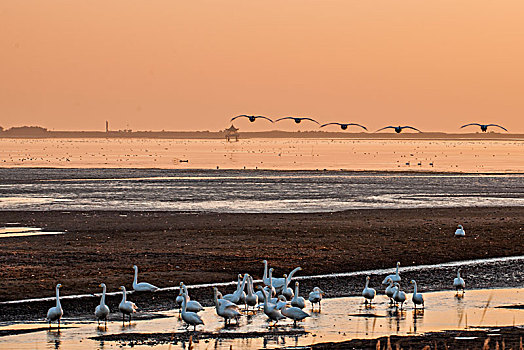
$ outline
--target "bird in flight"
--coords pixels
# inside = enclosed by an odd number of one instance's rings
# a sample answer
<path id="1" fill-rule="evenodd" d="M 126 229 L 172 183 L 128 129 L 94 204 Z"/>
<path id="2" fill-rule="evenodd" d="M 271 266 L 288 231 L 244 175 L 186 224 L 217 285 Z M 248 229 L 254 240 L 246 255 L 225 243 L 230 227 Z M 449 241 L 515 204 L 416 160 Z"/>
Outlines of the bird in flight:
<path id="1" fill-rule="evenodd" d="M 273 120 L 264 116 L 255 116 L 243 115 L 239 115 L 235 117 L 230 120 L 232 121 L 238 118 L 248 118 L 250 122 L 255 122 L 256 119 L 265 119 L 273 123 Z"/>
<path id="2" fill-rule="evenodd" d="M 316 121 L 316 120 L 310 118 L 304 117 L 283 117 L 285 118 L 281 118 L 274 121 L 277 122 L 282 120 L 291 119 L 295 121 L 295 123 L 299 124 L 302 120 L 308 120 L 318 124 L 321 124 Z"/>
<path id="3" fill-rule="evenodd" d="M 330 123 L 324 124 L 320 126 L 321 128 L 330 125 L 338 125 L 340 126 L 342 130 L 345 130 L 349 128 L 347 127 L 352 125 L 354 126 L 358 126 L 364 129 L 364 130 L 368 130 L 367 129 L 365 126 L 355 123 L 342 123 L 332 122 L 334 123 Z"/>
<path id="4" fill-rule="evenodd" d="M 410 126 L 396 126 L 398 127 L 392 126 L 389 126 L 382 128 L 376 131 L 377 132 L 386 129 L 394 129 L 396 133 L 401 133 L 403 129 L 411 129 L 415 130 L 419 132 L 421 132 L 420 130 Z"/>
<path id="5" fill-rule="evenodd" d="M 495 124 L 489 124 L 485 125 L 476 123 L 469 123 L 471 124 L 467 124 L 460 127 L 463 128 L 468 126 L 472 126 L 474 125 L 476 126 L 480 126 L 482 132 L 487 132 L 488 127 L 492 126 L 501 128 L 502 129 L 506 131 L 508 131 L 507 129 L 499 125 Z"/>

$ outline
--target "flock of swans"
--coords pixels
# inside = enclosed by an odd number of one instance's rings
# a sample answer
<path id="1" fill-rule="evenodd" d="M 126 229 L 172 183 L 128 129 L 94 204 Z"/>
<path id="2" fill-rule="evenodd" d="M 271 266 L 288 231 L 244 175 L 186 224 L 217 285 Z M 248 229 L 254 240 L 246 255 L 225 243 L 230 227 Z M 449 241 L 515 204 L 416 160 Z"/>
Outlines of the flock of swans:
<path id="1" fill-rule="evenodd" d="M 360 124 L 356 123 L 348 123 L 332 122 L 324 124 L 321 124 L 317 121 L 311 118 L 307 117 L 285 117 L 274 120 L 270 118 L 264 116 L 244 115 L 239 115 L 231 119 L 231 122 L 239 118 L 247 118 L 250 122 L 254 122 L 258 119 L 262 119 L 274 123 L 286 120 L 291 120 L 298 124 L 299 124 L 303 121 L 307 121 L 312 122 L 318 124 L 322 128 L 331 125 L 338 125 L 343 130 L 347 130 L 349 126 L 356 126 L 361 128 L 367 131 L 368 129 L 364 126 Z M 460 126 L 460 128 L 464 128 L 470 126 L 479 126 L 482 132 L 487 132 L 488 127 L 496 127 L 506 131 L 508 131 L 507 129 L 497 124 L 488 124 L 471 123 Z M 405 126 L 387 126 L 379 129 L 374 132 L 378 132 L 387 129 L 393 129 L 397 133 L 401 133 L 405 129 L 411 129 L 419 132 L 423 132 L 418 129 L 412 126 L 407 125 Z"/>
<path id="2" fill-rule="evenodd" d="M 237 325 L 243 314 L 255 313 L 262 308 L 263 312 L 274 327 L 280 319 L 292 319 L 294 327 L 300 322 L 311 315 L 302 310 L 306 308 L 306 299 L 299 295 L 299 282 L 295 280 L 294 289 L 289 286 L 295 273 L 301 270 L 299 266 L 281 278 L 273 277 L 274 268 L 268 268 L 268 262 L 264 260 L 264 272 L 262 282 L 255 293 L 252 276 L 248 274 L 238 275 L 237 287 L 234 293 L 224 295 L 213 286 L 213 298 L 216 314 L 224 319 L 226 326 L 234 319 Z M 180 282 L 179 293 L 175 301 L 180 310 L 180 317 L 186 325 L 186 329 L 192 326 L 195 332 L 197 326 L 205 324 L 198 313 L 204 310 L 203 306 L 197 301 L 190 299 L 188 289 L 184 283 Z M 385 277 L 381 284 L 385 286 L 385 294 L 390 300 L 390 306 L 402 309 L 407 299 L 406 293 L 400 287 L 401 278 L 399 272 L 400 262 L 397 262 L 395 273 Z M 119 286 L 122 293 L 122 299 L 118 307 L 124 324 L 126 315 L 131 323 L 132 315 L 138 311 L 137 305 L 127 299 L 127 294 L 125 286 Z M 110 310 L 105 303 L 106 297 L 106 285 L 101 282 L 102 293 L 100 304 L 96 306 L 94 314 L 99 325 L 101 321 L 106 325 Z M 51 322 L 56 321 L 58 326 L 63 315 L 63 311 L 60 301 L 59 290 L 62 285 L 56 284 L 56 305 L 48 310 L 47 319 L 51 328 Z M 308 300 L 311 305 L 311 312 L 321 312 L 321 302 L 325 292 L 318 287 L 314 287 L 308 296 Z M 134 269 L 133 291 L 142 292 L 156 292 L 159 288 L 149 283 L 143 282 L 138 283 L 138 268 L 135 264 Z M 368 275 L 362 293 L 366 307 L 371 305 L 376 296 L 376 290 L 369 286 L 370 279 Z M 424 307 L 424 299 L 422 294 L 418 292 L 416 280 L 410 280 L 413 287 L 412 301 L 415 309 L 419 306 Z M 460 277 L 460 267 L 452 284 L 458 295 L 459 291 L 465 292 L 465 281 Z"/>

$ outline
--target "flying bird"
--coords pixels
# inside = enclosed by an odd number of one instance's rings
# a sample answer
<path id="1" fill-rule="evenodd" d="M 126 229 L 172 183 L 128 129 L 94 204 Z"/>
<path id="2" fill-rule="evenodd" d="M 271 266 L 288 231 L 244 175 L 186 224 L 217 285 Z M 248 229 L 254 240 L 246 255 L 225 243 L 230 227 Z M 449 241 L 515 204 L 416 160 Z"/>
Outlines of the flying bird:
<path id="1" fill-rule="evenodd" d="M 460 127 L 463 128 L 469 126 L 474 126 L 472 125 L 478 126 L 480 127 L 482 132 L 487 132 L 488 127 L 492 126 L 494 127 L 498 127 L 506 131 L 508 131 L 507 129 L 499 125 L 495 124 L 489 124 L 485 125 L 476 123 L 471 123 L 467 124 Z"/>
<path id="2" fill-rule="evenodd" d="M 332 122 L 334 123 L 330 123 L 324 124 L 320 126 L 321 128 L 330 125 L 338 125 L 340 126 L 342 130 L 346 130 L 348 127 L 349 126 L 358 126 L 362 128 L 367 131 L 367 129 L 365 126 L 355 123 L 342 123 Z"/>
<path id="3" fill-rule="evenodd" d="M 255 122 L 257 118 L 258 119 L 265 119 L 273 123 L 273 120 L 264 116 L 255 116 L 243 115 L 239 115 L 235 117 L 230 120 L 233 121 L 238 118 L 248 118 L 250 122 Z"/>
<path id="4" fill-rule="evenodd" d="M 394 129 L 396 133 L 401 133 L 403 129 L 411 129 L 415 130 L 419 132 L 421 132 L 420 130 L 410 126 L 396 126 L 398 127 L 392 126 L 388 126 L 377 130 L 376 132 L 386 129 Z"/>
<path id="5" fill-rule="evenodd" d="M 303 120 L 308 120 L 313 122 L 317 124 L 321 124 L 315 120 L 310 118 L 304 117 L 286 117 L 275 120 L 275 122 L 277 122 L 283 120 L 289 119 L 294 120 L 294 122 L 298 124 Z"/>

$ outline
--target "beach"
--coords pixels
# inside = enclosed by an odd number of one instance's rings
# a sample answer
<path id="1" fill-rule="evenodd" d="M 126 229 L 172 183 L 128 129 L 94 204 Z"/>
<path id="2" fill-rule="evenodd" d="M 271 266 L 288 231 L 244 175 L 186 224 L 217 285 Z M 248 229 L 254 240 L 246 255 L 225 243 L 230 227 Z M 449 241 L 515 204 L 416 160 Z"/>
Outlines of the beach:
<path id="1" fill-rule="evenodd" d="M 133 276 L 132 265 L 140 266 L 139 278 L 161 287 L 175 287 L 183 280 L 187 285 L 235 281 L 238 273 L 249 273 L 257 279 L 262 277 L 263 267 L 262 260 L 267 259 L 278 277 L 297 266 L 303 269 L 296 275 L 316 275 L 365 270 L 391 268 L 400 260 L 402 267 L 465 260 L 524 255 L 524 207 L 503 207 L 496 208 L 405 209 L 395 210 L 350 210 L 336 213 L 260 214 L 96 211 L 38 211 L 34 212 L 14 211 L 0 211 L 0 226 L 10 222 L 65 234 L 4 238 L 0 247 L 3 268 L 0 274 L 0 301 L 53 297 L 55 283 L 62 283 L 62 295 L 90 294 L 99 292 L 98 283 L 105 282 L 109 291 L 115 292 L 120 285 L 130 286 Z M 157 295 L 145 308 L 153 311 L 173 307 L 175 290 Z M 336 279 L 331 288 L 326 288 L 332 296 L 359 293 L 364 277 L 352 281 L 354 286 L 338 290 Z M 522 285 L 522 280 L 519 274 L 514 280 L 470 281 L 479 287 L 495 283 L 499 286 Z M 447 272 L 449 282 L 427 283 L 431 289 L 448 288 L 455 272 Z M 462 238 L 453 236 L 457 223 L 463 224 L 468 234 Z M 201 300 L 211 302 L 211 288 L 199 292 Z M 14 318 L 6 311 L 2 317 L 9 319 Z M 51 302 L 38 303 L 42 309 Z M 304 291 L 312 285 L 304 282 Z M 521 263 L 510 265 L 518 270 Z M 79 307 L 79 314 L 85 307 Z"/>

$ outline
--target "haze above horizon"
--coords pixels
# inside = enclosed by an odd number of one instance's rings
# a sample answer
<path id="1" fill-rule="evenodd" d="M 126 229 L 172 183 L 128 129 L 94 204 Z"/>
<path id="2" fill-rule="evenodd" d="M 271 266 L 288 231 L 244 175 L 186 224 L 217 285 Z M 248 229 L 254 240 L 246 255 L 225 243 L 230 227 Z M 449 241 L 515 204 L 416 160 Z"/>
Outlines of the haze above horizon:
<path id="1" fill-rule="evenodd" d="M 350 0 L 291 0 L 256 2 L 236 0 L 199 0 L 190 2 L 119 0 L 108 2 L 93 0 L 88 2 L 55 0 L 45 2 L 7 0 L 0 2 L 0 77 L 0 126 L 41 125 L 52 130 L 103 130 L 108 119 L 112 129 L 155 130 L 221 130 L 230 125 L 230 118 L 241 113 L 277 117 L 290 115 L 309 116 L 323 122 L 339 121 L 362 123 L 372 131 L 387 125 L 412 125 L 424 131 L 473 132 L 477 130 L 459 130 L 460 125 L 473 122 L 502 124 L 512 133 L 524 132 L 524 44 L 524 2 L 512 0 L 503 3 L 481 0 L 419 2 L 414 0 L 365 2 Z M 244 131 L 279 130 L 315 130 L 319 126 L 286 122 L 275 124 L 243 120 L 234 123 Z"/>

